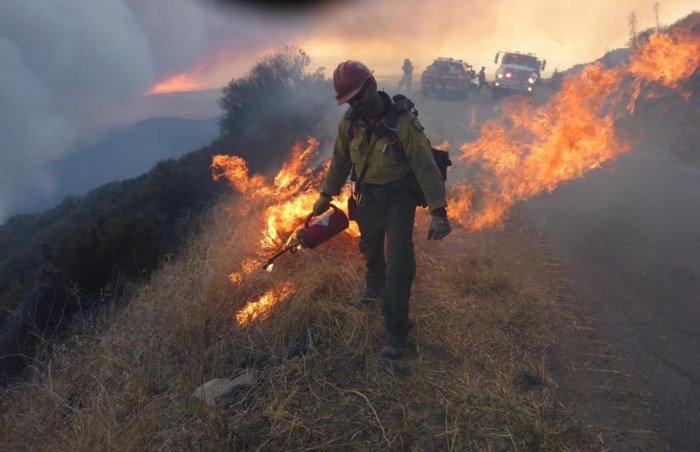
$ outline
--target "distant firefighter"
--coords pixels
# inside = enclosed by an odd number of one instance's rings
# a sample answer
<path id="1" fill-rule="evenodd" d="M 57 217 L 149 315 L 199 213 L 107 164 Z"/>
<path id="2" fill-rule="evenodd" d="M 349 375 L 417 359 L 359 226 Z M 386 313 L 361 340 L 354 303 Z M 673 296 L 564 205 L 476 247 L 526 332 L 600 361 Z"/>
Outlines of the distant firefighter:
<path id="1" fill-rule="evenodd" d="M 405 59 L 402 67 L 403 75 L 399 82 L 398 87 L 399 89 L 405 85 L 407 89 L 410 93 L 412 86 L 412 80 L 413 64 L 409 59 Z"/>
<path id="2" fill-rule="evenodd" d="M 483 87 L 490 89 L 490 86 L 486 80 L 485 72 L 485 68 L 483 65 L 477 75 L 478 83 L 477 94 L 479 94 Z"/>

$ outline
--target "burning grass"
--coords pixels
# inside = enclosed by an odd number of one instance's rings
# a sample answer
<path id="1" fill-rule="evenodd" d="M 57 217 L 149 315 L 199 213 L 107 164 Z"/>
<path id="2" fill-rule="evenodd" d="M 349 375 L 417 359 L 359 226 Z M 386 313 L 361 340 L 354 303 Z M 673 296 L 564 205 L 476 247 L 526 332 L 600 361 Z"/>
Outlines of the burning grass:
<path id="1" fill-rule="evenodd" d="M 418 323 L 407 358 L 397 362 L 382 361 L 376 354 L 383 335 L 380 306 L 356 304 L 363 285 L 363 265 L 353 237 L 343 234 L 315 250 L 303 250 L 279 259 L 272 273 L 254 269 L 237 284 L 231 284 L 226 270 L 251 258 L 250 243 L 261 225 L 251 217 L 241 221 L 234 202 L 230 201 L 214 212 L 208 229 L 182 257 L 167 263 L 122 312 L 101 328 L 86 325 L 69 340 L 52 346 L 44 359 L 36 363 L 29 384 L 3 392 L 1 441 L 10 449 L 54 450 L 233 449 L 293 450 L 312 448 L 446 450 L 559 449 L 584 449 L 587 441 L 571 418 L 557 405 L 553 383 L 547 373 L 543 352 L 553 340 L 555 326 L 563 320 L 555 293 L 535 272 L 534 257 L 514 244 L 525 242 L 507 230 L 470 234 L 458 231 L 438 244 L 424 239 L 426 217 L 420 217 L 416 240 L 419 271 L 413 297 L 412 316 Z M 210 409 L 190 397 L 195 388 L 212 378 L 233 377 L 247 370 L 256 373 L 256 384 L 235 389 Z M 235 316 L 248 303 L 283 283 L 293 285 L 264 318 L 240 325 Z"/>
<path id="2" fill-rule="evenodd" d="M 466 228 L 479 229 L 500 224 L 512 206 L 519 201 L 553 190 L 563 182 L 578 178 L 631 150 L 630 144 L 619 137 L 616 129 L 620 121 L 625 121 L 627 113 L 634 114 L 640 96 L 653 97 L 657 88 L 674 89 L 688 101 L 694 95 L 688 84 L 700 66 L 700 35 L 687 29 L 679 28 L 663 34 L 653 34 L 645 44 L 632 50 L 630 63 L 610 69 L 599 63 L 588 65 L 580 74 L 566 78 L 561 89 L 547 103 L 534 107 L 527 102 L 504 102 L 503 117 L 485 122 L 477 140 L 462 145 L 460 159 L 481 167 L 478 184 L 482 199 L 474 206 L 469 205 L 469 197 L 461 196 L 453 204 L 461 206 L 455 218 Z"/>

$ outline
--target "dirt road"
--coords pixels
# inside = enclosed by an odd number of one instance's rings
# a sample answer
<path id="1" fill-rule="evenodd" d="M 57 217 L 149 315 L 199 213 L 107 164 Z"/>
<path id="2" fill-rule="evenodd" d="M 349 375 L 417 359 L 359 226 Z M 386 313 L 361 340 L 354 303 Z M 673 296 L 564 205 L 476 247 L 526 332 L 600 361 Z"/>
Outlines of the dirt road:
<path id="1" fill-rule="evenodd" d="M 517 208 L 539 232 L 562 264 L 562 272 L 570 281 L 583 310 L 592 320 L 600 337 L 622 355 L 639 387 L 631 392 L 648 401 L 653 418 L 652 423 L 663 444 L 650 446 L 652 450 L 695 451 L 700 449 L 700 295 L 700 169 L 683 163 L 662 149 L 646 149 L 643 143 L 633 144 L 634 150 L 613 163 L 591 173 L 583 179 L 564 184 L 555 191 L 521 203 Z M 470 123 L 478 123 L 496 114 L 497 104 L 487 99 L 487 93 L 482 93 L 482 98 L 464 102 L 445 99 L 424 99 L 418 93 L 412 96 L 420 106 L 421 120 L 436 140 L 446 139 L 453 144 L 452 151 L 456 153 L 460 145 L 475 138 L 477 131 Z M 669 128 L 668 134 L 683 133 Z"/>
<path id="2" fill-rule="evenodd" d="M 645 381 L 657 418 L 657 427 L 671 451 L 700 450 L 700 326 L 700 227 L 700 170 L 680 164 L 672 158 L 639 151 L 622 158 L 613 166 L 563 187 L 552 194 L 528 201 L 526 207 L 536 228 L 542 231 L 552 248 L 556 250 L 581 300 L 586 302 L 589 314 L 593 316 L 603 335 L 627 354 L 637 374 Z"/>

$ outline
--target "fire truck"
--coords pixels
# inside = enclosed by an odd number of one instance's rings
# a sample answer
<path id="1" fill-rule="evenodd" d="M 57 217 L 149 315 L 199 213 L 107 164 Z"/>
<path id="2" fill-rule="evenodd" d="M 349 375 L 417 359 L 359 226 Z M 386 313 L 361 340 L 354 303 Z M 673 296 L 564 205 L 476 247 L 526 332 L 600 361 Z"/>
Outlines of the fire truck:
<path id="1" fill-rule="evenodd" d="M 500 57 L 500 65 L 496 71 L 495 78 L 492 85 L 491 96 L 494 99 L 499 99 L 505 95 L 510 94 L 522 94 L 532 96 L 541 80 L 540 71 L 545 69 L 546 64 L 546 60 L 540 60 L 535 54 L 516 51 L 506 51 L 504 52 L 498 52 L 495 57 L 494 63 L 498 65 Z"/>
<path id="2" fill-rule="evenodd" d="M 425 69 L 421 76 L 421 88 L 424 95 L 443 93 L 453 96 L 464 98 L 474 89 L 473 81 L 477 74 L 471 66 L 460 59 L 438 57 L 433 63 Z"/>

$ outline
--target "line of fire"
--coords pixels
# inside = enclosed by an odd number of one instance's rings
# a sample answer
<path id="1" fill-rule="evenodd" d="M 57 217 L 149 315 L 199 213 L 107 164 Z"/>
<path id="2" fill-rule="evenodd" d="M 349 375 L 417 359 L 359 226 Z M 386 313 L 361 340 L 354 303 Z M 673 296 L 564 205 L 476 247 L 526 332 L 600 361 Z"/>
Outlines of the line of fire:
<path id="1" fill-rule="evenodd" d="M 565 79 L 561 89 L 544 104 L 537 106 L 517 101 L 503 103 L 501 118 L 482 123 L 477 140 L 463 144 L 456 155 L 447 186 L 450 218 L 459 226 L 469 231 L 501 226 L 514 203 L 554 190 L 563 182 L 579 178 L 631 149 L 630 144 L 619 138 L 615 130 L 616 121 L 624 115 L 634 114 L 635 104 L 640 97 L 653 98 L 659 89 L 674 89 L 690 102 L 693 93 L 683 91 L 684 83 L 700 71 L 700 35 L 681 30 L 673 33 L 652 35 L 648 42 L 634 50 L 627 64 L 612 68 L 594 62 L 578 74 Z M 319 141 L 312 137 L 293 147 L 290 158 L 272 181 L 260 175 L 250 175 L 245 161 L 237 156 L 215 155 L 211 166 L 214 179 L 227 179 L 240 198 L 252 220 L 260 223 L 257 250 L 228 277 L 232 285 L 239 284 L 255 272 L 262 271 L 262 265 L 269 256 L 287 248 L 294 251 L 299 247 L 298 235 L 310 213 L 328 164 L 319 165 Z M 275 305 L 295 294 L 295 285 L 277 274 L 270 287 L 260 296 L 248 301 L 234 318 L 242 326 L 265 319 Z M 477 164 L 480 169 L 477 179 L 466 181 L 453 177 L 459 168 Z M 359 234 L 357 226 L 351 222 L 349 227 L 332 240 L 355 241 Z M 345 206 L 350 189 L 333 201 L 339 206 Z M 266 269 L 273 270 L 271 262 Z"/>

